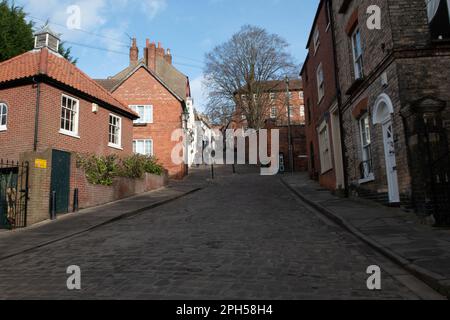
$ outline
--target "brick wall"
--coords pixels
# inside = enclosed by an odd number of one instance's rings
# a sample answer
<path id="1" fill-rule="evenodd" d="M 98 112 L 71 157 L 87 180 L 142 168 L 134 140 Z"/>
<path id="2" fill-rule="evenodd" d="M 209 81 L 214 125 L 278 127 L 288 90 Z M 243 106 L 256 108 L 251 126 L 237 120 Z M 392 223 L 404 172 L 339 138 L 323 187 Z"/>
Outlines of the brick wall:
<path id="1" fill-rule="evenodd" d="M 178 178 L 182 178 L 185 174 L 185 165 L 174 165 L 171 156 L 173 148 L 176 146 L 177 142 L 172 142 L 171 137 L 174 130 L 182 128 L 182 116 L 183 108 L 181 102 L 178 100 L 151 75 L 144 68 L 140 68 L 116 90 L 113 94 L 124 102 L 129 105 L 153 105 L 153 123 L 142 126 L 134 126 L 134 139 L 153 139 L 154 155 L 163 166 L 168 170 L 171 177 Z"/>
<path id="2" fill-rule="evenodd" d="M 389 96 L 395 109 L 392 115 L 399 187 L 402 201 L 409 203 L 413 197 L 411 184 L 414 178 L 408 155 L 408 141 L 405 135 L 406 130 L 401 112 L 411 103 L 426 96 L 449 102 L 448 78 L 450 73 L 450 49 L 449 45 L 432 43 L 426 16 L 426 6 L 422 0 L 405 1 L 401 0 L 389 1 L 383 0 L 353 1 L 345 13 L 338 12 L 343 1 L 333 1 L 333 14 L 337 24 L 335 30 L 340 83 L 343 96 L 343 114 L 345 145 L 345 156 L 349 182 L 355 194 L 370 197 L 385 202 L 387 198 L 388 188 L 383 138 L 381 125 L 375 125 L 373 121 L 375 102 L 379 95 L 383 93 Z M 370 116 L 372 157 L 375 180 L 360 184 L 359 164 L 362 158 L 362 150 L 358 118 L 365 110 Z M 361 32 L 364 67 L 364 80 L 356 86 L 355 79 L 350 37 L 345 29 L 356 13 Z M 374 4 L 380 6 L 382 17 L 382 30 L 370 30 L 366 27 L 367 7 Z M 387 85 L 382 84 L 382 75 L 386 75 Z"/>
<path id="3" fill-rule="evenodd" d="M 306 144 L 305 125 L 291 125 L 291 136 L 292 140 L 293 150 L 294 172 L 303 172 L 307 171 L 308 166 Z M 265 128 L 268 130 L 268 153 L 270 154 L 272 140 L 271 139 L 271 130 L 275 129 L 279 130 L 279 139 L 280 137 L 279 146 L 279 153 L 284 155 L 285 167 L 285 171 L 290 171 L 289 146 L 289 130 L 287 126 L 279 126 L 273 121 L 268 121 Z"/>
<path id="4" fill-rule="evenodd" d="M 331 190 L 335 190 L 337 186 L 335 155 L 341 154 L 341 149 L 334 150 L 334 139 L 330 113 L 333 108 L 337 107 L 337 97 L 334 54 L 333 49 L 333 36 L 330 21 L 327 17 L 328 13 L 327 9 L 328 1 L 322 1 L 317 13 L 315 23 L 311 29 L 311 39 L 308 45 L 308 58 L 305 62 L 302 72 L 302 77 L 304 85 L 304 98 L 306 102 L 306 140 L 309 166 L 308 170 L 311 178 L 319 180 L 321 185 Z M 332 169 L 322 173 L 320 154 L 320 149 L 318 135 L 318 129 L 325 121 L 328 126 L 328 131 L 331 151 L 332 165 Z M 325 94 L 323 98 L 319 101 L 317 70 L 321 64 L 324 75 L 324 88 Z M 319 35 L 320 45 L 316 48 L 314 42 L 314 33 L 317 28 Z M 340 145 L 337 138 L 337 145 Z"/>
<path id="5" fill-rule="evenodd" d="M 30 85 L 25 85 L 23 86 L 0 90 L 0 102 L 7 104 L 8 108 L 7 131 L 0 131 L 0 158 L 18 161 L 19 159 L 19 155 L 24 152 L 33 150 L 34 132 L 34 123 L 36 99 L 36 90 Z"/>
<path id="6" fill-rule="evenodd" d="M 92 113 L 92 103 L 79 98 L 79 139 L 59 133 L 61 124 L 61 97 L 63 93 L 75 98 L 77 97 L 46 84 L 41 84 L 41 91 L 39 115 L 38 140 L 38 151 L 44 151 L 50 148 L 63 151 L 83 153 L 93 153 L 99 155 L 117 154 L 123 156 L 132 154 L 132 120 L 122 116 L 122 150 L 113 148 L 108 146 L 109 136 L 109 114 L 114 113 L 100 107 L 97 114 Z M 0 90 L 0 101 L 7 103 L 8 107 L 8 116 L 7 131 L 0 132 L 0 158 L 18 160 L 21 153 L 33 151 L 36 104 L 36 89 L 30 85 Z"/>
<path id="7" fill-rule="evenodd" d="M 168 181 L 166 175 L 160 176 L 145 174 L 143 179 L 116 178 L 112 186 L 106 186 L 92 185 L 87 181 L 84 170 L 75 167 L 74 176 L 74 187 L 78 188 L 79 192 L 79 208 L 82 209 L 93 207 L 123 199 L 136 195 L 159 189 L 167 185 Z M 71 209 L 73 204 L 71 199 Z"/>

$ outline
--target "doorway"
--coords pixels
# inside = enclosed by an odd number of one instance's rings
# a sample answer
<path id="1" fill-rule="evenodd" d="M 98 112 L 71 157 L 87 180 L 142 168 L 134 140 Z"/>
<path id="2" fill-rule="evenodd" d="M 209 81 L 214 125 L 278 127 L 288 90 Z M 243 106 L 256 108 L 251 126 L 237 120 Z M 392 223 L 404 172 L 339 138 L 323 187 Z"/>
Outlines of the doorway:
<path id="1" fill-rule="evenodd" d="M 54 192 L 56 196 L 56 214 L 64 214 L 69 212 L 70 183 L 70 174 L 71 158 L 71 154 L 67 152 L 56 150 L 52 150 L 52 161 L 51 184 L 51 196 Z"/>
<path id="2" fill-rule="evenodd" d="M 388 188 L 389 200 L 390 203 L 400 203 L 400 197 L 399 188 L 396 159 L 395 140 L 392 116 L 394 110 L 392 102 L 388 95 L 382 93 L 378 98 L 375 104 L 373 119 L 374 124 L 382 124 L 383 143 L 385 154 L 386 172 Z"/>

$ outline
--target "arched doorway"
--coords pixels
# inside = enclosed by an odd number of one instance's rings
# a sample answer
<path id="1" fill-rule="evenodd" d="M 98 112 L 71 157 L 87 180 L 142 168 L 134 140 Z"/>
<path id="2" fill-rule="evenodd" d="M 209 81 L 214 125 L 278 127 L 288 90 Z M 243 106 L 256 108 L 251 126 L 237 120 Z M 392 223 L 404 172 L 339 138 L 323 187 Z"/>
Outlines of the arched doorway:
<path id="1" fill-rule="evenodd" d="M 373 125 L 380 124 L 382 128 L 383 140 L 385 155 L 387 178 L 389 192 L 389 203 L 400 203 L 400 198 L 398 180 L 397 169 L 395 145 L 392 115 L 394 112 L 394 108 L 391 100 L 387 94 L 381 94 L 376 100 L 373 111 Z"/>

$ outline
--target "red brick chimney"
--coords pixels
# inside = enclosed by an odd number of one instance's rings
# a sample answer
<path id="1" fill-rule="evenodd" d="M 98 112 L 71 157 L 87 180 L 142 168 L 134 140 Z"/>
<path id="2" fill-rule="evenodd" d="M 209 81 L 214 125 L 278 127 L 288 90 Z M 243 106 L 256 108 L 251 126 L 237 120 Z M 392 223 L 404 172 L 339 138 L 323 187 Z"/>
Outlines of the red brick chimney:
<path id="1" fill-rule="evenodd" d="M 165 59 L 167 63 L 171 65 L 172 63 L 172 57 L 170 49 L 167 49 L 167 51 L 165 55 L 164 54 L 164 59 Z"/>
<path id="2" fill-rule="evenodd" d="M 162 58 L 164 58 L 165 54 L 165 51 L 163 47 L 162 46 L 161 42 L 158 42 L 158 46 L 156 50 L 156 56 Z"/>
<path id="3" fill-rule="evenodd" d="M 139 57 L 139 50 L 137 46 L 137 40 L 138 39 L 134 38 L 132 40 L 132 45 L 130 48 L 130 65 L 135 65 L 138 63 Z"/>
<path id="4" fill-rule="evenodd" d="M 156 45 L 154 42 L 150 43 L 150 39 L 146 39 L 146 46 L 144 49 L 144 59 L 145 63 L 150 70 L 155 71 L 156 67 L 156 51 L 157 53 Z"/>

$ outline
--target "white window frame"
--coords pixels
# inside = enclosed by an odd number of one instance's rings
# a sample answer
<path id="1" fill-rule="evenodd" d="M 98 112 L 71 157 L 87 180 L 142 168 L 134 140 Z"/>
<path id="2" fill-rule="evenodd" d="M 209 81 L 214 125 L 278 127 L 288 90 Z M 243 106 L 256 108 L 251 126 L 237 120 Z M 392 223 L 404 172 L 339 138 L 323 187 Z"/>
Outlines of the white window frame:
<path id="1" fill-rule="evenodd" d="M 287 115 L 290 116 L 291 119 L 294 118 L 295 114 L 295 110 L 294 106 L 289 106 L 289 109 L 287 109 Z"/>
<path id="2" fill-rule="evenodd" d="M 8 105 L 5 103 L 0 103 L 0 133 L 1 131 L 5 131 L 7 130 L 8 118 L 8 110 L 9 112 Z M 2 124 L 2 119 L 4 118 L 6 119 L 4 124 Z M 6 113 L 3 113 L 3 109 L 6 108 Z"/>
<path id="3" fill-rule="evenodd" d="M 370 161 L 373 160 L 371 148 L 372 144 L 371 136 L 370 123 L 370 117 L 368 113 L 365 113 L 358 121 L 358 125 L 360 134 L 361 148 L 361 156 L 362 162 Z M 372 165 L 372 171 L 366 177 L 362 178 L 359 182 L 361 184 L 367 182 L 373 181 L 375 178 L 373 170 L 373 162 Z M 363 129 L 368 140 L 367 143 L 364 138 Z M 368 126 L 366 126 L 366 119 L 368 122 Z"/>
<path id="4" fill-rule="evenodd" d="M 330 133 L 328 124 L 325 120 L 321 125 L 318 130 L 319 144 L 320 153 L 321 171 L 321 175 L 329 171 L 333 168 L 330 139 Z"/>
<path id="5" fill-rule="evenodd" d="M 270 93 L 269 95 L 270 99 L 272 102 L 275 101 L 275 93 Z"/>
<path id="6" fill-rule="evenodd" d="M 133 142 L 133 153 L 148 156 L 153 157 L 154 155 L 154 148 L 153 139 L 134 139 Z M 150 142 L 151 147 L 149 155 L 145 153 L 146 147 L 146 143 L 149 142 Z M 138 152 L 137 147 L 138 147 L 137 144 L 139 143 L 143 143 L 143 148 L 144 152 Z"/>
<path id="7" fill-rule="evenodd" d="M 133 124 L 153 124 L 154 122 L 154 109 L 153 105 L 129 105 L 130 110 L 131 109 L 140 115 L 138 108 L 142 108 L 144 109 L 143 113 L 143 117 L 135 120 L 134 119 Z"/>
<path id="8" fill-rule="evenodd" d="M 323 67 L 322 63 L 320 63 L 317 69 L 316 74 L 317 83 L 318 97 L 318 103 L 319 105 L 322 101 L 325 95 L 325 89 L 324 78 Z"/>
<path id="9" fill-rule="evenodd" d="M 355 80 L 361 79 L 365 76 L 364 75 L 363 52 L 361 38 L 361 32 L 359 27 L 356 27 L 351 36 L 353 61 L 355 76 Z M 357 52 L 357 40 L 356 42 L 357 36 L 359 39 L 359 51 L 361 52 Z"/>
<path id="10" fill-rule="evenodd" d="M 314 46 L 314 54 L 316 54 L 320 45 L 320 32 L 318 26 L 316 26 L 313 36 Z"/>
<path id="11" fill-rule="evenodd" d="M 328 22 L 326 28 L 326 32 L 328 32 L 331 26 L 331 12 L 330 8 L 329 3 L 326 3 L 325 6 L 326 6 L 325 11 L 327 12 L 325 12 Z"/>
<path id="12" fill-rule="evenodd" d="M 272 119 L 276 119 L 277 117 L 277 112 L 278 114 L 277 110 L 278 111 L 276 106 L 272 106 L 271 108 L 270 117 Z"/>
<path id="13" fill-rule="evenodd" d="M 79 131 L 79 121 L 80 105 L 79 100 L 65 94 L 62 94 L 61 99 L 61 106 L 60 104 L 61 109 L 60 118 L 59 117 L 60 124 L 60 128 L 59 132 L 62 134 L 72 137 L 76 138 L 80 138 Z M 66 101 L 71 100 L 74 104 L 74 109 L 76 110 L 71 110 L 74 112 L 74 116 L 72 121 L 73 123 L 73 130 L 68 130 L 64 128 L 61 128 L 62 113 L 63 108 L 67 109 L 66 106 L 63 106 L 63 101 L 65 97 Z M 66 118 L 65 121 L 67 120 Z"/>
<path id="14" fill-rule="evenodd" d="M 304 93 L 305 92 L 301 91 L 299 93 L 299 99 L 303 100 L 304 98 Z"/>
<path id="15" fill-rule="evenodd" d="M 300 106 L 300 117 L 305 118 L 305 105 L 303 104 L 301 105 Z"/>
<path id="16" fill-rule="evenodd" d="M 108 146 L 112 148 L 123 150 L 122 147 L 122 118 L 114 114 L 111 114 L 110 112 L 108 119 L 109 123 L 108 128 Z M 111 141 L 111 126 L 113 126 L 113 124 L 111 122 L 111 118 L 114 118 L 118 120 L 118 124 L 117 126 L 119 130 L 119 132 L 117 134 L 118 141 L 115 143 Z"/>

